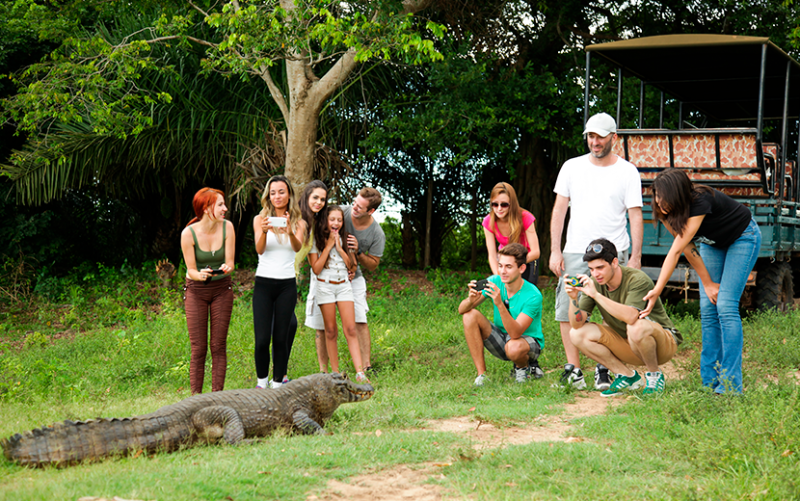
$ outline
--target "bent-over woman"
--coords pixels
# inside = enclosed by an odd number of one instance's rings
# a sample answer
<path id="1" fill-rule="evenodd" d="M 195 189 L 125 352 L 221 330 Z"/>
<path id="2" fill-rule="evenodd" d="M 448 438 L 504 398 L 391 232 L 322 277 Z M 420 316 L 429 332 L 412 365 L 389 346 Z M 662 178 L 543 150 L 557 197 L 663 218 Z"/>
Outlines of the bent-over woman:
<path id="1" fill-rule="evenodd" d="M 653 182 L 653 212 L 675 238 L 662 266 L 655 288 L 646 295 L 647 305 L 640 317 L 648 315 L 672 274 L 682 252 L 697 273 L 702 284 L 700 291 L 701 323 L 702 327 L 701 377 L 703 384 L 717 393 L 742 392 L 742 366 L 743 332 L 739 309 L 740 300 L 749 274 L 755 264 L 761 244 L 762 235 L 748 208 L 723 193 L 703 185 L 694 184 L 682 170 L 671 168 L 661 172 Z"/>
<path id="2" fill-rule="evenodd" d="M 538 281 L 538 260 L 540 253 L 538 238 L 535 227 L 535 217 L 528 211 L 520 208 L 514 188 L 509 183 L 501 182 L 496 184 L 490 195 L 491 211 L 484 219 L 482 223 L 484 230 L 488 254 L 489 264 L 494 275 L 498 275 L 497 251 L 510 243 L 521 243 L 527 250 L 526 262 L 527 266 L 522 278 L 535 285 Z"/>

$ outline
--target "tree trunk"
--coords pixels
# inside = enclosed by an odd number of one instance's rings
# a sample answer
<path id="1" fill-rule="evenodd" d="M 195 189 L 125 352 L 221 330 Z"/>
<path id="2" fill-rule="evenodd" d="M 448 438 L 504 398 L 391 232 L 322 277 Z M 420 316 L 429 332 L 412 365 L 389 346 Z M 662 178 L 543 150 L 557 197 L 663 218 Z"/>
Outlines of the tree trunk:
<path id="1" fill-rule="evenodd" d="M 477 183 L 476 188 L 473 194 L 471 202 L 469 228 L 470 228 L 471 244 L 471 251 L 470 270 L 474 272 L 477 266 L 477 199 L 478 201 Z"/>
<path id="2" fill-rule="evenodd" d="M 513 182 L 521 207 L 530 211 L 536 219 L 535 223 L 540 247 L 540 274 L 548 269 L 550 250 L 550 223 L 553 205 L 555 201 L 555 194 L 552 189 L 556 180 L 560 166 L 558 160 L 549 155 L 548 151 L 555 151 L 548 141 L 523 134 L 521 141 L 521 158 L 516 167 L 517 176 Z"/>
<path id="3" fill-rule="evenodd" d="M 414 232 L 409 215 L 403 211 L 402 216 L 402 263 L 405 268 L 413 268 L 417 265 L 418 259 L 416 251 L 416 242 L 414 236 Z"/>
<path id="4" fill-rule="evenodd" d="M 293 184 L 296 190 L 301 189 L 312 180 L 320 109 L 310 105 L 306 102 L 296 101 L 292 107 L 287 133 L 285 174 Z"/>
<path id="5" fill-rule="evenodd" d="M 425 241 L 424 260 L 423 267 L 426 269 L 431 266 L 431 233 L 433 210 L 433 179 L 432 173 L 428 180 L 426 210 Z"/>

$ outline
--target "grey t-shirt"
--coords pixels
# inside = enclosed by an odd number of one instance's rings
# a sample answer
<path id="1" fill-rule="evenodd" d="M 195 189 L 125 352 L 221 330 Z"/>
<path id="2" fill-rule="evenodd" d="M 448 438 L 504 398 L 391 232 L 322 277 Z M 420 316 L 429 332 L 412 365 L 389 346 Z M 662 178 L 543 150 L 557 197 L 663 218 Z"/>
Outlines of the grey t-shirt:
<path id="1" fill-rule="evenodd" d="M 360 231 L 355 230 L 353 225 L 351 216 L 352 210 L 352 206 L 341 206 L 344 213 L 344 222 L 347 232 L 355 236 L 359 244 L 359 250 L 375 257 L 382 257 L 385 246 L 385 235 L 379 223 L 374 218 L 371 225 L 365 229 Z M 356 278 L 362 276 L 360 264 L 355 275 Z"/>

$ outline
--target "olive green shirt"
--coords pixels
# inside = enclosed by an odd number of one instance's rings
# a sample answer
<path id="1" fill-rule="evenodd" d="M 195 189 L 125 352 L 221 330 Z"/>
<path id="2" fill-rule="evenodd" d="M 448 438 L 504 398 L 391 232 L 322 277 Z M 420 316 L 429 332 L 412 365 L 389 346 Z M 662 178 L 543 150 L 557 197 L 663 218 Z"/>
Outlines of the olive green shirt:
<path id="1" fill-rule="evenodd" d="M 620 286 L 613 291 L 608 291 L 607 285 L 600 285 L 592 278 L 598 293 L 618 303 L 636 308 L 640 310 L 645 309 L 646 303 L 643 299 L 648 292 L 654 288 L 654 283 L 643 271 L 625 266 L 619 266 L 622 273 L 622 280 Z M 579 309 L 591 313 L 595 305 L 601 313 L 604 322 L 623 338 L 627 339 L 627 326 L 625 322 L 614 317 L 587 295 L 582 293 L 579 302 Z M 667 314 L 660 298 L 658 298 L 652 311 L 647 318 L 659 324 L 666 329 L 672 330 L 678 344 L 682 343 L 682 337 L 676 329 Z"/>

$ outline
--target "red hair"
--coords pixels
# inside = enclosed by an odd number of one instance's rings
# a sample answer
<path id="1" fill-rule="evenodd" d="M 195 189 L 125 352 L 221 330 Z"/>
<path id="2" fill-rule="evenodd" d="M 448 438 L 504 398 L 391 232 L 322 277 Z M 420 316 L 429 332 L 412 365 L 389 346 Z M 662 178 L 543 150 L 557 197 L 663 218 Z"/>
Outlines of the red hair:
<path id="1" fill-rule="evenodd" d="M 196 216 L 186 225 L 188 226 L 202 219 L 206 209 L 213 206 L 216 203 L 218 196 L 222 196 L 224 200 L 224 194 L 222 191 L 215 189 L 206 187 L 199 190 L 194 196 L 192 204 Z"/>

